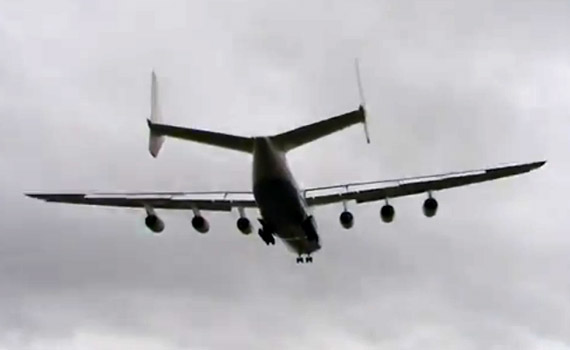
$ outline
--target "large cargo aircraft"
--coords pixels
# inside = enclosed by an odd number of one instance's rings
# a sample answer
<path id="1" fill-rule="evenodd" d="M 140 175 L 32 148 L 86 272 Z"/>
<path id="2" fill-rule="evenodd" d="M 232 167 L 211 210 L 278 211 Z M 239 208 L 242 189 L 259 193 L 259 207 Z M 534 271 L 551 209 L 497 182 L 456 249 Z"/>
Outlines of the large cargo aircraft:
<path id="1" fill-rule="evenodd" d="M 387 223 L 392 222 L 395 216 L 395 209 L 388 201 L 393 198 L 425 193 L 427 197 L 423 204 L 423 214 L 428 217 L 434 217 L 439 206 L 433 195 L 436 191 L 507 177 L 528 172 L 544 165 L 546 161 L 496 167 L 478 170 L 390 180 L 351 183 L 314 188 L 300 189 L 289 168 L 286 159 L 287 152 L 355 124 L 361 123 L 365 126 L 366 139 L 370 143 L 366 126 L 366 115 L 357 65 L 358 86 L 362 103 L 353 111 L 276 135 L 261 137 L 245 137 L 163 124 L 159 108 L 157 78 L 153 71 L 151 79 L 151 113 L 148 121 L 149 133 L 149 150 L 152 157 L 157 157 L 166 136 L 248 153 L 253 155 L 252 190 L 247 192 L 220 191 L 216 192 L 149 192 L 127 193 L 26 193 L 27 196 L 51 202 L 118 207 L 140 208 L 146 211 L 145 225 L 156 234 L 162 232 L 166 226 L 154 209 L 188 210 L 193 212 L 192 226 L 200 233 L 209 232 L 209 223 L 201 213 L 208 211 L 238 211 L 237 229 L 244 234 L 250 234 L 253 230 L 252 223 L 245 213 L 245 208 L 256 208 L 260 213 L 258 235 L 268 245 L 274 245 L 276 236 L 297 256 L 297 263 L 312 262 L 312 254 L 321 248 L 316 222 L 310 211 L 311 207 L 341 202 L 343 206 L 339 219 L 341 226 L 349 230 L 354 224 L 354 216 L 348 209 L 349 202 L 364 203 L 378 201 L 384 202 L 380 210 L 380 218 Z"/>

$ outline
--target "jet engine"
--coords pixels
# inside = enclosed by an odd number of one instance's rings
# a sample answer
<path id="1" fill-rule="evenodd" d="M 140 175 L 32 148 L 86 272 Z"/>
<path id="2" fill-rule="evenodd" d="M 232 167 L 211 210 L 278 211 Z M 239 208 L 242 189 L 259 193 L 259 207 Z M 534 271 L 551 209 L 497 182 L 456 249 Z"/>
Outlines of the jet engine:
<path id="1" fill-rule="evenodd" d="M 251 223 L 249 219 L 245 217 L 240 217 L 237 221 L 237 227 L 240 232 L 246 235 L 250 234 L 252 231 L 252 227 Z"/>
<path id="2" fill-rule="evenodd" d="M 349 229 L 353 227 L 354 223 L 354 218 L 352 213 L 346 210 L 340 214 L 339 220 L 341 224 L 345 229 Z"/>
<path id="3" fill-rule="evenodd" d="M 152 231 L 156 233 L 160 233 L 164 230 L 165 226 L 163 221 L 156 215 L 154 214 L 149 214 L 145 219 L 145 225 Z"/>
<path id="4" fill-rule="evenodd" d="M 195 230 L 201 233 L 207 233 L 209 230 L 209 224 L 207 220 L 203 217 L 198 215 L 195 215 L 192 219 L 192 225 Z"/>
<path id="5" fill-rule="evenodd" d="M 394 218 L 395 214 L 395 210 L 393 206 L 389 204 L 385 204 L 381 209 L 380 211 L 380 215 L 383 222 L 388 223 L 392 222 Z"/>
<path id="6" fill-rule="evenodd" d="M 424 201 L 423 208 L 423 212 L 426 217 L 432 217 L 436 215 L 438 207 L 438 203 L 436 199 L 429 197 Z"/>

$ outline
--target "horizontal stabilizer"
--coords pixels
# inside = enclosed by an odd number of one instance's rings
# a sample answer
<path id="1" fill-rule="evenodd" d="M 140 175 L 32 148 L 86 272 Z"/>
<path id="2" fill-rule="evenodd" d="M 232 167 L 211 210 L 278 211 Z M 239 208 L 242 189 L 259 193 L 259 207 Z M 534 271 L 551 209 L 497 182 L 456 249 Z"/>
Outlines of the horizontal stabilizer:
<path id="1" fill-rule="evenodd" d="M 285 151 L 288 151 L 326 136 L 339 131 L 352 125 L 365 122 L 365 111 L 363 106 L 360 106 L 359 108 L 350 112 L 318 122 L 295 129 L 272 137 L 272 139 L 279 148 Z"/>
<path id="2" fill-rule="evenodd" d="M 208 131 L 174 126 L 165 124 L 162 124 L 162 117 L 159 102 L 158 85 L 155 72 L 153 71 L 151 77 L 151 113 L 150 117 L 147 121 L 149 129 L 149 151 L 153 157 L 157 156 L 164 142 L 165 136 L 192 141 L 233 150 L 251 153 L 253 150 L 253 140 L 249 138 Z"/>
<path id="3" fill-rule="evenodd" d="M 162 136 L 166 136 L 201 143 L 233 150 L 245 152 L 249 153 L 253 152 L 253 139 L 251 138 L 203 130 L 179 127 L 170 125 L 153 123 L 153 122 L 149 120 L 148 125 L 152 134 Z"/>

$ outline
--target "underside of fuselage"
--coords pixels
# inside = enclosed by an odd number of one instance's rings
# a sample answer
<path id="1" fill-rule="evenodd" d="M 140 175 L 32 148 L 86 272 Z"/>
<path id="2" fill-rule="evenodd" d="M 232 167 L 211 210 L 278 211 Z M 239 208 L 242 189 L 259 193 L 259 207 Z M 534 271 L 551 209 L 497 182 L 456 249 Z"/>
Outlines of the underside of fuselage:
<path id="1" fill-rule="evenodd" d="M 280 227 L 276 230 L 276 235 L 280 238 L 288 249 L 292 252 L 298 255 L 302 255 L 304 254 L 309 255 L 321 248 L 320 242 L 316 241 L 312 241 L 308 239 L 304 230 L 301 225 L 292 225 L 288 226 Z"/>
<path id="2" fill-rule="evenodd" d="M 320 245 L 314 220 L 308 213 L 306 204 L 298 189 L 286 162 L 285 155 L 274 147 L 269 138 L 256 138 L 255 143 L 253 169 L 253 192 L 261 214 L 263 226 L 259 235 L 275 235 L 283 241 L 289 250 L 299 255 L 306 254 L 308 255 L 320 249 Z"/>

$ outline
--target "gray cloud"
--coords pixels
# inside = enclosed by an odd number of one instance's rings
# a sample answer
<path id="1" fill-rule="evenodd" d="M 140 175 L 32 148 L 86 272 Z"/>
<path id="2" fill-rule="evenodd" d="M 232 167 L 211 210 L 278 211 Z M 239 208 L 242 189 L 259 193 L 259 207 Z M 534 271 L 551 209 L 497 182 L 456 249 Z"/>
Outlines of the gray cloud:
<path id="1" fill-rule="evenodd" d="M 178 349 L 261 348 L 362 349 L 568 349 L 570 345 L 570 286 L 568 280 L 570 240 L 567 235 L 568 153 L 570 63 L 567 41 L 570 25 L 567 1 L 439 2 L 241 1 L 122 1 L 78 2 L 63 0 L 44 2 L 32 0 L 0 4 L 0 112 L 3 118 L 0 142 L 1 188 L 0 273 L 0 349 L 105 348 Z M 548 166 L 527 176 L 440 193 L 441 213 L 431 221 L 421 217 L 421 197 L 396 200 L 397 222 L 386 226 L 378 220 L 378 204 L 355 208 L 357 227 L 347 233 L 337 225 L 338 206 L 316 209 L 325 245 L 312 266 L 299 267 L 283 247 L 266 248 L 258 238 L 238 235 L 232 215 L 212 214 L 212 233 L 202 237 L 191 231 L 188 213 L 164 213 L 168 228 L 161 238 L 147 234 L 138 211 L 51 205 L 23 198 L 22 191 L 92 190 L 247 189 L 250 185 L 249 158 L 240 154 L 168 140 L 158 160 L 151 159 L 146 150 L 149 71 L 154 67 L 159 74 L 165 115 L 171 123 L 245 134 L 263 134 L 281 131 L 353 108 L 358 102 L 352 68 L 353 57 L 361 57 L 373 143 L 367 146 L 358 127 L 293 152 L 289 160 L 301 183 L 312 185 L 416 175 L 486 166 L 505 162 L 550 159 Z"/>

